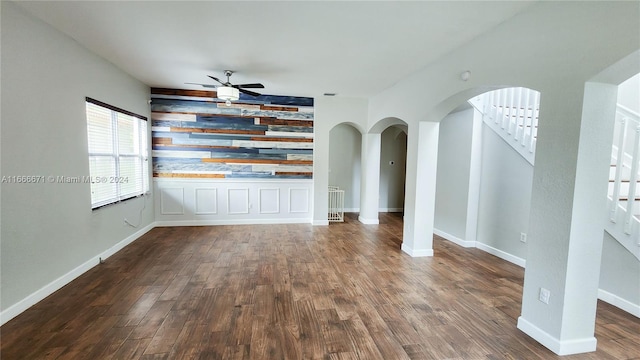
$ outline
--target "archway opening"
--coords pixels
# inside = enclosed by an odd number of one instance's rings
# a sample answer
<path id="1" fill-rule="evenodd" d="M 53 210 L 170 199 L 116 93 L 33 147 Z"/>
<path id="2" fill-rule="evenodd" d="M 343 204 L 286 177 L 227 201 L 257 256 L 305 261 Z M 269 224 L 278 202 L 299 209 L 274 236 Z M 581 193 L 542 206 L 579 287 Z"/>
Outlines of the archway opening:
<path id="1" fill-rule="evenodd" d="M 407 134 L 406 127 L 398 125 L 387 127 L 381 134 L 380 174 L 379 191 L 379 212 L 385 212 L 402 213 L 404 209 L 406 170 L 407 146 Z"/>
<path id="2" fill-rule="evenodd" d="M 345 213 L 355 213 L 359 212 L 360 203 L 361 175 L 361 151 L 362 135 L 357 128 L 347 123 L 341 123 L 332 128 L 329 135 L 329 186 L 336 187 L 344 191 L 344 196 L 343 209 Z M 345 219 L 351 218 L 346 216 Z"/>

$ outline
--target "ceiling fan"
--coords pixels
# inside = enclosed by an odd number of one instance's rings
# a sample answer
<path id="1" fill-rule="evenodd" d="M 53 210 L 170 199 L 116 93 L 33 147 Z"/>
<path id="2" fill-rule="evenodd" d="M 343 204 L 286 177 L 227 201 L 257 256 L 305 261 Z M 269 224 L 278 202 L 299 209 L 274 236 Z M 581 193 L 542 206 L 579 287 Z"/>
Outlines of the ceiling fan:
<path id="1" fill-rule="evenodd" d="M 224 100 L 226 105 L 230 106 L 232 101 L 239 100 L 239 93 L 241 92 L 248 95 L 255 96 L 259 96 L 262 94 L 245 89 L 252 88 L 264 88 L 263 84 L 259 83 L 237 84 L 235 85 L 230 82 L 230 76 L 235 72 L 231 70 L 225 70 L 224 73 L 227 78 L 225 83 L 216 77 L 208 75 L 211 78 L 222 85 L 217 85 L 194 83 L 184 83 L 189 84 L 200 85 L 209 88 L 215 88 L 217 92 L 217 98 Z"/>

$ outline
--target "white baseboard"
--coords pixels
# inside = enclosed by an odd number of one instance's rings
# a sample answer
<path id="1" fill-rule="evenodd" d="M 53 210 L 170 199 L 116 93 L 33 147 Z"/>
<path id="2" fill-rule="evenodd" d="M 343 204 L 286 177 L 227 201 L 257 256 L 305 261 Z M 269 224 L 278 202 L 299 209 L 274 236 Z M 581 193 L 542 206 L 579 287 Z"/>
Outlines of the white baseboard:
<path id="1" fill-rule="evenodd" d="M 316 225 L 316 223 L 310 219 L 301 218 L 285 219 L 280 218 L 276 219 L 254 219 L 210 220 L 178 220 L 174 221 L 172 220 L 156 221 L 156 226 L 160 227 L 183 226 L 205 226 L 228 225 L 248 225 L 271 224 L 312 224 Z M 318 225 L 326 225 L 323 223 L 319 223 Z M 328 220 L 326 224 L 328 225 Z"/>
<path id="2" fill-rule="evenodd" d="M 598 299 L 608 303 L 636 317 L 640 318 L 640 305 L 631 302 L 616 295 L 601 289 L 598 289 Z"/>
<path id="3" fill-rule="evenodd" d="M 408 247 L 403 243 L 400 249 L 412 257 L 432 257 L 434 254 L 433 249 L 412 249 Z"/>
<path id="4" fill-rule="evenodd" d="M 402 212 L 405 210 L 402 208 L 379 208 L 379 212 L 384 212 L 393 213 Z"/>
<path id="5" fill-rule="evenodd" d="M 567 355 L 591 352 L 596 351 L 597 342 L 596 338 L 592 337 L 581 339 L 570 340 L 562 341 L 554 337 L 520 316 L 517 323 L 517 327 L 522 331 L 558 355 Z"/>
<path id="6" fill-rule="evenodd" d="M 402 208 L 380 208 L 379 207 L 378 212 L 402 212 L 405 210 Z M 357 213 L 361 212 L 360 211 L 360 208 L 344 208 L 344 212 Z"/>
<path id="7" fill-rule="evenodd" d="M 358 219 L 361 223 L 369 225 L 374 224 L 379 224 L 379 219 L 375 218 L 377 219 L 362 218 L 364 217 L 360 216 L 359 215 Z"/>
<path id="8" fill-rule="evenodd" d="M 434 234 L 463 247 L 468 248 L 476 247 L 476 241 L 469 241 L 461 239 L 445 232 L 434 228 Z"/>
<path id="9" fill-rule="evenodd" d="M 447 240 L 457 244 L 463 247 L 468 248 L 475 247 L 519 266 L 524 267 L 526 266 L 526 260 L 498 249 L 482 243 L 477 241 L 464 240 L 440 230 L 434 228 L 434 234 L 439 236 Z"/>
<path id="10" fill-rule="evenodd" d="M 491 254 L 524 268 L 526 267 L 526 260 L 498 249 L 482 243 L 476 241 L 476 247 Z"/>
<path id="11" fill-rule="evenodd" d="M 103 260 L 111 256 L 143 235 L 155 227 L 155 223 L 151 223 L 98 255 L 93 257 L 77 267 L 53 281 L 11 306 L 0 313 L 0 325 L 4 324 L 29 308 L 69 283 L 87 271 L 99 264 L 101 259 Z"/>
<path id="12" fill-rule="evenodd" d="M 312 223 L 313 226 L 325 226 L 329 225 L 329 221 L 327 220 L 313 220 Z"/>

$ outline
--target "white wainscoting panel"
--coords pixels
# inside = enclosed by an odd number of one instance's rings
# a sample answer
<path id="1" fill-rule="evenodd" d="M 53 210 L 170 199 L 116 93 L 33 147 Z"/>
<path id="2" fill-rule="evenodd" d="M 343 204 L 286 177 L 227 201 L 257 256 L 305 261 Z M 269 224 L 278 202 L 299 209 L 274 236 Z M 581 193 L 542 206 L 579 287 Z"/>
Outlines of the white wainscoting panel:
<path id="1" fill-rule="evenodd" d="M 228 196 L 227 197 L 227 206 L 228 214 L 236 215 L 241 214 L 248 214 L 250 206 L 249 199 L 249 188 L 234 188 L 232 189 L 227 189 Z"/>
<path id="2" fill-rule="evenodd" d="M 160 214 L 165 215 L 184 215 L 184 189 L 181 187 L 168 187 L 166 188 L 162 188 L 160 194 Z"/>
<path id="3" fill-rule="evenodd" d="M 213 215 L 217 214 L 217 188 L 195 188 L 195 215 Z"/>
<path id="4" fill-rule="evenodd" d="M 259 188 L 259 205 L 260 207 L 259 212 L 262 214 L 276 214 L 280 212 L 280 188 Z"/>
<path id="5" fill-rule="evenodd" d="M 228 224 L 304 223 L 312 223 L 312 205 L 313 181 L 306 179 L 282 179 L 278 180 L 266 179 L 208 179 L 154 178 L 154 191 L 161 196 L 156 198 L 155 211 L 158 226 L 219 225 Z"/>
<path id="6" fill-rule="evenodd" d="M 309 188 L 289 188 L 289 213 L 309 213 Z"/>

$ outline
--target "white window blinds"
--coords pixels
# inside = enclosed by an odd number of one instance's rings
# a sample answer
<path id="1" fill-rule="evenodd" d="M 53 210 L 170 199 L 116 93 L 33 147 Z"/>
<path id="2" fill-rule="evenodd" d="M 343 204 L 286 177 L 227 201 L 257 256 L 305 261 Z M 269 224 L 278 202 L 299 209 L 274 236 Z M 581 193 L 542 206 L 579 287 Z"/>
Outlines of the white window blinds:
<path id="1" fill-rule="evenodd" d="M 86 98 L 87 131 L 88 135 L 88 149 L 91 185 L 91 203 L 93 209 L 144 194 L 149 190 L 148 171 L 147 119 L 142 116 L 111 106 L 90 98 Z"/>

